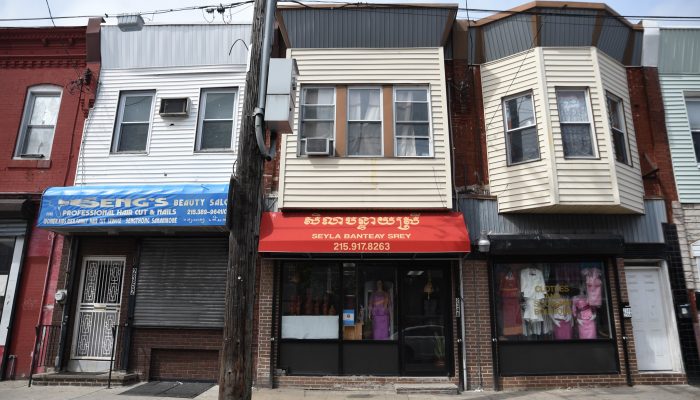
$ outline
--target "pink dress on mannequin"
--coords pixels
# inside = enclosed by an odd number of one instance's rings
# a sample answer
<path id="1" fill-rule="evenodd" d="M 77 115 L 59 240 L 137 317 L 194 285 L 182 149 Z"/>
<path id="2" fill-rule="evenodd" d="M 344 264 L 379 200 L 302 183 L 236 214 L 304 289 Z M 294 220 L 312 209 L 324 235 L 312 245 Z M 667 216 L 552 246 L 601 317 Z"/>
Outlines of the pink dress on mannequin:
<path id="1" fill-rule="evenodd" d="M 385 340 L 389 339 L 389 320 L 390 316 L 389 309 L 390 298 L 387 292 L 383 291 L 376 291 L 371 295 L 370 300 L 371 313 L 372 321 L 373 339 L 378 340 Z"/>
<path id="2" fill-rule="evenodd" d="M 587 294 L 587 299 L 590 305 L 597 307 L 602 305 L 602 289 L 601 270 L 597 268 L 584 268 L 581 272 L 584 277 L 585 277 Z"/>
<path id="3" fill-rule="evenodd" d="M 595 319 L 596 317 L 595 308 L 590 305 L 586 297 L 587 296 L 580 295 L 573 298 L 572 314 L 576 319 L 576 323 L 579 339 L 597 339 L 596 323 Z"/>

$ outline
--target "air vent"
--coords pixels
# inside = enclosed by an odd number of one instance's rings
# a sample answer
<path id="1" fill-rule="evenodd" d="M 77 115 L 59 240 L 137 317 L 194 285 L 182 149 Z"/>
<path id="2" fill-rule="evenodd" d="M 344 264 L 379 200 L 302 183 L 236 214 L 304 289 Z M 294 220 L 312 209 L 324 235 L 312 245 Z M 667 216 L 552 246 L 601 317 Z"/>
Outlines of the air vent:
<path id="1" fill-rule="evenodd" d="M 188 115 L 189 103 L 189 98 L 162 98 L 161 101 L 159 113 L 161 117 L 185 117 Z"/>
<path id="2" fill-rule="evenodd" d="M 324 155 L 326 156 L 330 155 L 330 139 L 326 138 L 305 138 L 305 153 L 308 155 Z"/>

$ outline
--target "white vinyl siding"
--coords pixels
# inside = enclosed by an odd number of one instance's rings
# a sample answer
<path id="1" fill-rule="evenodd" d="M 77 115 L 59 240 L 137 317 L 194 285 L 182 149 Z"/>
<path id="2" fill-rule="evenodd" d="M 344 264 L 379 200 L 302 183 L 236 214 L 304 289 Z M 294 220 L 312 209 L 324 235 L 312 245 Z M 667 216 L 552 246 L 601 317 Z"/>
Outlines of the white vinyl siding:
<path id="1" fill-rule="evenodd" d="M 299 106 L 295 110 L 294 134 L 283 136 L 280 165 L 280 192 L 279 207 L 284 208 L 346 208 L 413 209 L 420 208 L 449 209 L 452 204 L 445 81 L 443 48 L 408 48 L 401 49 L 288 49 L 288 57 L 296 59 L 299 70 L 298 83 L 303 86 L 346 85 L 350 87 L 375 87 L 387 85 L 425 86 L 429 88 L 433 150 L 433 157 L 401 158 L 388 155 L 381 157 L 297 157 L 299 123 L 298 118 Z"/>
<path id="2" fill-rule="evenodd" d="M 224 65 L 223 66 L 137 69 L 102 69 L 100 76 L 100 84 L 95 104 L 86 121 L 76 177 L 76 185 L 145 183 L 150 184 L 183 183 L 224 183 L 229 181 L 236 155 L 238 133 L 240 128 L 241 107 L 245 82 L 245 65 Z M 221 87 L 237 88 L 238 92 L 234 121 L 233 152 L 195 152 L 195 147 L 201 89 Z M 147 154 L 110 154 L 120 91 L 150 91 L 155 93 L 154 105 L 151 112 L 150 136 Z M 179 98 L 188 97 L 192 103 L 187 117 L 174 119 L 161 117 L 158 113 L 161 98 Z"/>
<path id="3" fill-rule="evenodd" d="M 597 52 L 598 62 L 604 93 L 610 93 L 622 101 L 624 116 L 624 124 L 626 135 L 626 141 L 628 153 L 628 164 L 614 162 L 619 191 L 620 203 L 627 208 L 641 212 L 644 210 L 643 198 L 644 194 L 643 183 L 641 177 L 640 162 L 630 100 L 626 69 L 614 59 L 601 52 Z M 612 141 L 612 136 L 610 136 L 611 156 L 615 161 L 614 145 Z"/>
<path id="4" fill-rule="evenodd" d="M 700 97 L 700 75 L 660 75 L 660 81 L 666 120 L 666 124 L 676 184 L 680 203 L 700 203 L 700 168 L 695 155 L 693 142 L 686 105 L 686 99 Z"/>
<path id="5" fill-rule="evenodd" d="M 547 206 L 553 202 L 550 180 L 551 176 L 547 123 L 548 119 L 543 108 L 540 74 L 538 67 L 538 50 L 527 51 L 482 65 L 481 73 L 484 113 L 486 128 L 489 175 L 491 193 L 498 196 L 499 212 L 505 212 Z M 546 121 L 537 125 L 540 159 L 529 162 L 509 166 L 507 160 L 506 138 L 504 132 L 504 116 L 502 98 L 521 93 L 532 93 L 536 121 Z"/>
<path id="6" fill-rule="evenodd" d="M 485 120 L 487 127 L 487 145 L 491 192 L 498 196 L 499 212 L 610 213 L 643 213 L 643 188 L 631 115 L 625 68 L 593 47 L 575 48 L 550 48 L 537 48 L 482 65 L 481 70 Z M 507 161 L 501 108 L 501 98 L 532 90 L 540 147 L 541 160 L 508 166 Z M 589 119 L 591 128 L 594 157 L 582 158 L 566 158 L 564 154 L 557 100 L 557 90 L 585 90 Z M 605 103 L 606 89 L 623 100 L 630 145 L 631 166 L 615 162 Z"/>

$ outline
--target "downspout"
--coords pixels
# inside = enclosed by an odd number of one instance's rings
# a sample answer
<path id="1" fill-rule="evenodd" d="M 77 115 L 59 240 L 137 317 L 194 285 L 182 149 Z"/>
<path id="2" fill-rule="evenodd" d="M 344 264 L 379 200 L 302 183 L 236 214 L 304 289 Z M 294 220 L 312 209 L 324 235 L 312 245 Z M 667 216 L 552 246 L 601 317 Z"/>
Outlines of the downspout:
<path id="1" fill-rule="evenodd" d="M 622 341 L 624 362 L 625 363 L 626 381 L 627 385 L 631 387 L 633 386 L 632 376 L 631 375 L 629 358 L 628 339 L 626 332 L 625 321 L 623 310 L 619 273 L 616 260 L 617 259 L 613 258 L 613 269 L 615 276 L 615 285 L 618 308 L 618 317 L 620 321 L 620 327 L 622 335 L 621 337 Z"/>

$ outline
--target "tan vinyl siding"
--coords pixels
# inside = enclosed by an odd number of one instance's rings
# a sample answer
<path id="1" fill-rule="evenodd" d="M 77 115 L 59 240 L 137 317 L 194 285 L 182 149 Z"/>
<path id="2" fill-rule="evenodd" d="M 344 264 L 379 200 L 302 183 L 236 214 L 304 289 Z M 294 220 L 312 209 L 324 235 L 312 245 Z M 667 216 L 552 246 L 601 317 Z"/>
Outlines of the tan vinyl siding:
<path id="1" fill-rule="evenodd" d="M 611 159 L 615 166 L 621 206 L 625 207 L 640 213 L 644 213 L 644 205 L 643 200 L 644 190 L 641 175 L 640 164 L 636 136 L 632 116 L 631 105 L 627 81 L 627 74 L 625 68 L 614 59 L 602 52 L 597 51 L 598 63 L 604 92 L 605 90 L 623 100 L 625 127 L 627 137 L 628 155 L 631 165 L 619 162 L 615 158 L 614 147 L 611 147 Z M 613 146 L 612 138 L 609 145 Z M 607 129 L 611 128 L 606 124 Z M 608 138 L 612 137 L 609 133 Z"/>
<path id="2" fill-rule="evenodd" d="M 401 158 L 392 157 L 384 147 L 386 157 L 297 157 L 299 117 L 299 107 L 295 108 L 294 133 L 283 137 L 280 166 L 280 192 L 279 207 L 284 208 L 357 208 L 398 209 L 407 208 L 444 209 L 452 206 L 448 128 L 443 52 L 442 48 L 409 48 L 405 49 L 289 49 L 288 57 L 296 59 L 299 71 L 298 81 L 301 89 L 304 85 L 349 85 L 368 86 L 401 85 L 429 86 L 433 157 Z"/>
<path id="3" fill-rule="evenodd" d="M 544 108 L 538 66 L 539 48 L 524 52 L 482 65 L 481 72 L 484 113 L 486 126 L 488 162 L 491 192 L 498 197 L 499 212 L 505 212 L 545 206 L 552 203 L 549 154 L 547 142 L 548 138 L 547 119 Z M 502 101 L 504 97 L 527 92 L 532 92 L 540 149 L 540 160 L 507 166 L 507 158 Z"/>
<path id="4" fill-rule="evenodd" d="M 229 181 L 236 154 L 245 79 L 245 66 L 235 65 L 224 66 L 136 69 L 102 69 L 100 76 L 100 84 L 94 108 L 86 121 L 76 177 L 76 185 L 144 183 L 151 184 L 184 183 L 224 183 Z M 207 152 L 195 153 L 195 147 L 200 89 L 214 87 L 238 87 L 232 152 Z M 150 131 L 146 154 L 110 154 L 120 91 L 155 90 L 155 101 L 153 105 Z M 161 97 L 188 97 L 190 101 L 189 116 L 182 118 L 163 118 L 157 113 Z"/>
<path id="5" fill-rule="evenodd" d="M 487 145 L 491 194 L 497 195 L 499 212 L 579 213 L 643 213 L 643 191 L 625 71 L 623 66 L 592 47 L 564 48 L 540 47 L 482 65 L 481 69 L 485 119 L 487 128 Z M 503 118 L 502 98 L 532 91 L 537 123 L 541 160 L 508 166 Z M 557 103 L 557 89 L 579 89 L 586 90 L 595 157 L 565 159 Z M 631 166 L 616 162 L 605 101 L 606 89 L 623 100 Z"/>
<path id="6" fill-rule="evenodd" d="M 552 118 L 552 131 L 556 164 L 556 179 L 558 184 L 560 204 L 584 204 L 588 203 L 605 204 L 616 204 L 617 200 L 614 194 L 616 184 L 609 160 L 609 144 L 603 124 L 603 118 L 608 118 L 604 108 L 604 96 L 597 83 L 596 71 L 591 48 L 543 48 L 543 56 L 548 104 Z M 593 123 L 591 127 L 594 133 L 594 147 L 595 159 L 565 159 L 558 112 L 556 92 L 557 88 L 569 88 L 584 89 L 588 91 L 588 101 L 587 108 L 592 111 Z M 591 182 L 588 188 L 581 189 L 582 182 Z M 603 177 L 597 182 L 593 179 Z M 582 171 L 589 173 L 582 176 Z"/>

